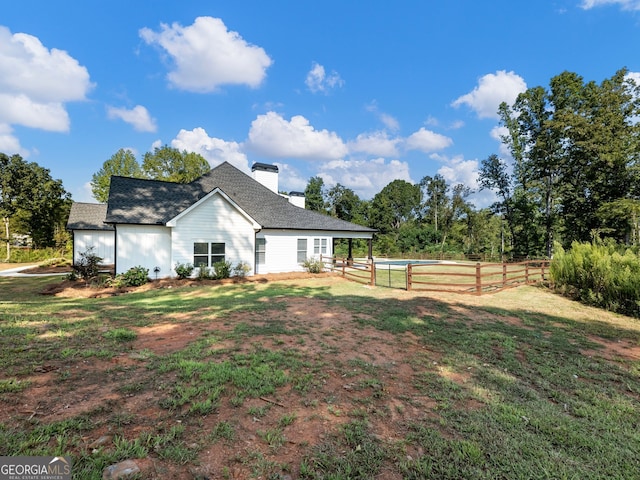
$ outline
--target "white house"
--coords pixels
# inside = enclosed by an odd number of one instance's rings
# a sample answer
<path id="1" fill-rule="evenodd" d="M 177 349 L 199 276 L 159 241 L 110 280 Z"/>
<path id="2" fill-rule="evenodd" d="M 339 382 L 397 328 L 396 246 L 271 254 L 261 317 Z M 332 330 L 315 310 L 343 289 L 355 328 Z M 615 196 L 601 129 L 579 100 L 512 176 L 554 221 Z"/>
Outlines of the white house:
<path id="1" fill-rule="evenodd" d="M 115 176 L 111 178 L 108 204 L 73 203 L 67 227 L 73 235 L 74 262 L 90 247 L 94 247 L 94 253 L 104 258 L 103 263 L 114 263 L 116 273 L 122 273 L 135 266 L 143 266 L 159 278 L 175 276 L 175 265 L 190 263 L 196 266 L 209 266 L 223 259 L 234 265 L 244 261 L 254 274 L 302 271 L 301 263 L 309 258 L 333 255 L 334 239 L 356 239 L 369 240 L 369 252 L 371 257 L 371 241 L 375 230 L 304 209 L 304 200 L 299 193 L 293 192 L 286 197 L 277 193 L 278 171 L 276 166 L 261 164 L 253 165 L 253 178 L 225 162 L 192 182 L 185 184 Z"/>

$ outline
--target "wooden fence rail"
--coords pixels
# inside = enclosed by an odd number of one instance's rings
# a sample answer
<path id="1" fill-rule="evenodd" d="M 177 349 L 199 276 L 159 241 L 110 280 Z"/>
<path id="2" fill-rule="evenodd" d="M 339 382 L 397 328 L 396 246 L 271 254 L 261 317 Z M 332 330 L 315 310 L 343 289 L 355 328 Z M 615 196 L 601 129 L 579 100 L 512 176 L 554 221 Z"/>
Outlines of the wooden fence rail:
<path id="1" fill-rule="evenodd" d="M 326 269 L 339 272 L 344 277 L 361 283 L 420 291 L 446 292 L 479 295 L 500 291 L 505 289 L 549 280 L 549 260 L 530 260 L 514 263 L 478 263 L 450 262 L 426 263 L 388 264 L 381 267 L 369 262 L 355 261 L 334 257 L 321 257 Z"/>

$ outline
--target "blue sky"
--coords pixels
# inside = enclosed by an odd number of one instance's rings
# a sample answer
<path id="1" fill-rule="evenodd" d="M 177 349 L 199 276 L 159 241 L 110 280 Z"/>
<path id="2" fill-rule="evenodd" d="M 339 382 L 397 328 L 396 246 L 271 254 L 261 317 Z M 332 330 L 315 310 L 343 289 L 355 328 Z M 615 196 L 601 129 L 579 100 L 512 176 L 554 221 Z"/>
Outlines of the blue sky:
<path id="1" fill-rule="evenodd" d="M 200 153 L 214 166 L 226 160 L 247 172 L 255 161 L 279 165 L 281 191 L 304 190 L 310 177 L 320 175 L 329 187 L 339 182 L 367 200 L 396 178 L 418 183 L 425 175 L 442 174 L 451 184 L 463 183 L 475 189 L 478 164 L 492 153 L 502 154 L 496 112 L 500 101 L 512 102 L 520 91 L 539 85 L 547 87 L 550 79 L 564 71 L 574 71 L 588 81 L 600 82 L 625 66 L 640 81 L 640 0 L 552 0 L 546 1 L 408 0 L 382 1 L 328 0 L 317 2 L 279 0 L 231 1 L 72 0 L 50 1 L 23 0 L 4 3 L 0 17 L 0 153 L 17 154 L 50 170 L 53 177 L 61 179 L 75 201 L 91 201 L 90 178 L 119 148 L 130 148 L 141 162 L 144 153 L 164 144 Z M 486 193 L 475 196 L 480 207 L 490 200 Z"/>

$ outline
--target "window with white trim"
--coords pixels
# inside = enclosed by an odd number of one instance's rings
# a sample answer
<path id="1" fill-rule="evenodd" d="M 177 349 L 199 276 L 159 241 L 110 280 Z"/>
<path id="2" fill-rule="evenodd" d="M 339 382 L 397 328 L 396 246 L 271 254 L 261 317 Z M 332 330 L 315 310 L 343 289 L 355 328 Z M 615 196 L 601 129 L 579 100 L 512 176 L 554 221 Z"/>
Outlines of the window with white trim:
<path id="1" fill-rule="evenodd" d="M 256 256 L 255 260 L 257 265 L 264 265 L 266 262 L 266 239 L 262 238 L 256 238 L 256 249 L 255 256 Z"/>
<path id="2" fill-rule="evenodd" d="M 297 262 L 300 263 L 304 263 L 307 259 L 307 239 L 305 238 L 301 238 L 297 239 Z"/>
<path id="3" fill-rule="evenodd" d="M 326 255 L 327 253 L 327 241 L 326 237 L 321 239 L 317 238 L 315 239 L 314 240 L 314 255 L 319 255 L 321 254 Z"/>
<path id="4" fill-rule="evenodd" d="M 194 250 L 193 265 L 196 267 L 209 267 L 218 262 L 225 260 L 225 243 L 196 242 L 194 245 Z"/>

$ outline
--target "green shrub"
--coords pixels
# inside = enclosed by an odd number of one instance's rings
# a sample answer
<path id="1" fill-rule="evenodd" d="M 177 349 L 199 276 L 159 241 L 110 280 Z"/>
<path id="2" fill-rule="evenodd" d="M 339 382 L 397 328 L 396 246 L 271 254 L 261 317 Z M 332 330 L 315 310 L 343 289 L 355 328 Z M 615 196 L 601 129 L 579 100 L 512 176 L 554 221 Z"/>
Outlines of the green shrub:
<path id="1" fill-rule="evenodd" d="M 141 266 L 137 266 L 131 268 L 122 275 L 127 286 L 140 286 L 146 284 L 149 280 L 149 270 Z"/>
<path id="2" fill-rule="evenodd" d="M 307 272 L 315 274 L 323 272 L 324 268 L 324 263 L 319 259 L 309 258 L 301 264 Z"/>
<path id="3" fill-rule="evenodd" d="M 625 249 L 612 243 L 582 243 L 574 242 L 568 252 L 556 245 L 555 254 L 550 267 L 552 278 L 557 289 L 585 303 L 620 313 L 640 317 L 640 257 L 630 249 Z"/>
<path id="4" fill-rule="evenodd" d="M 225 279 L 231 277 L 231 263 L 227 261 L 221 261 L 213 264 L 214 276 L 215 279 Z"/>
<path id="5" fill-rule="evenodd" d="M 188 263 L 184 264 L 178 263 L 175 267 L 175 271 L 179 279 L 185 279 L 191 277 L 192 274 L 195 267 L 192 264 Z"/>
<path id="6" fill-rule="evenodd" d="M 72 268 L 73 272 L 82 279 L 89 280 L 97 276 L 99 272 L 99 267 L 103 259 L 94 253 L 94 247 L 90 247 L 85 251 L 79 253 L 80 258 Z"/>
<path id="7" fill-rule="evenodd" d="M 204 266 L 199 266 L 198 269 L 196 277 L 199 280 L 208 280 L 214 278 L 212 273 L 210 267 Z"/>
<path id="8" fill-rule="evenodd" d="M 137 266 L 131 268 L 124 273 L 115 276 L 110 283 L 111 286 L 118 288 L 132 286 L 140 286 L 146 284 L 149 280 L 148 274 L 149 270 L 141 266 Z"/>
<path id="9" fill-rule="evenodd" d="M 237 277 L 243 278 L 247 276 L 247 274 L 251 271 L 251 267 L 248 263 L 244 262 L 241 261 L 233 267 L 232 272 L 232 276 Z"/>

